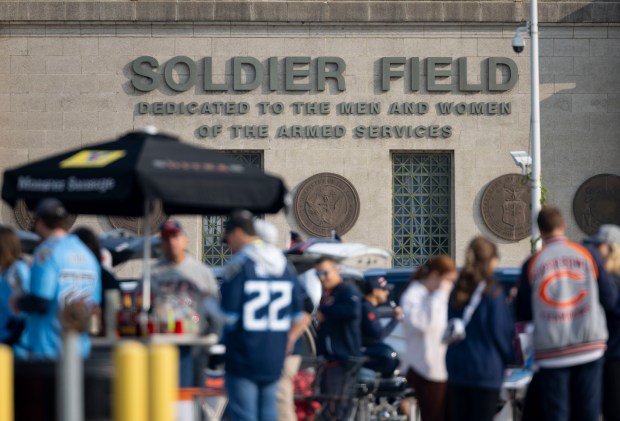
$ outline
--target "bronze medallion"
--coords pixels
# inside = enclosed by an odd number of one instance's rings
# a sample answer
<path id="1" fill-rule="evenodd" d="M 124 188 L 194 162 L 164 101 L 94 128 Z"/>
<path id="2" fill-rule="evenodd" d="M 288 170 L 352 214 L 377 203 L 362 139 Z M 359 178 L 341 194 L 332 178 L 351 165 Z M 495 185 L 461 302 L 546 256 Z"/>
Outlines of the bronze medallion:
<path id="1" fill-rule="evenodd" d="M 484 191 L 481 204 L 482 217 L 487 227 L 499 238 L 514 241 L 521 240 L 531 235 L 531 184 L 527 176 L 519 174 L 506 174 L 491 181 Z"/>
<path id="2" fill-rule="evenodd" d="M 16 221 L 19 227 L 24 230 L 29 231 L 33 229 L 34 225 L 35 217 L 34 212 L 29 210 L 26 204 L 23 200 L 18 200 L 13 210 Z M 69 214 L 69 229 L 73 226 L 77 218 L 77 215 Z"/>
<path id="3" fill-rule="evenodd" d="M 620 225 L 620 176 L 609 174 L 600 174 L 590 178 L 583 183 L 578 189 L 573 200 L 573 214 L 578 225 L 585 234 L 592 235 L 597 231 L 600 225 L 607 224 L 611 224 Z"/>
<path id="4" fill-rule="evenodd" d="M 294 205 L 294 210 L 296 218 L 301 227 L 310 234 L 322 237 L 329 237 L 334 230 L 338 235 L 343 235 L 351 229 L 357 220 L 359 213 L 360 202 L 359 197 L 353 185 L 346 179 L 339 175 L 331 173 L 320 173 L 306 179 L 299 187 L 295 196 Z"/>
<path id="5" fill-rule="evenodd" d="M 129 217 L 109 216 L 109 220 L 112 226 L 116 229 L 124 229 L 135 233 L 139 235 L 144 235 L 144 217 Z M 164 213 L 160 202 L 155 202 L 155 205 L 151 208 L 150 222 L 151 234 L 156 233 L 162 223 L 168 219 L 168 216 Z"/>

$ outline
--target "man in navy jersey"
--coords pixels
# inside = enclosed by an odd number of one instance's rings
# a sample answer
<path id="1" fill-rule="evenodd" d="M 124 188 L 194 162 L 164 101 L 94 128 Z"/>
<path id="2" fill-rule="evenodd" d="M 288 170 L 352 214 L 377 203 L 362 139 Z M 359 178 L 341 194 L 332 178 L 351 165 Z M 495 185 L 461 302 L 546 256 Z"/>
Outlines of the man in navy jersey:
<path id="1" fill-rule="evenodd" d="M 356 374 L 351 369 L 353 359 L 361 356 L 361 316 L 362 310 L 361 303 L 362 299 L 354 287 L 343 281 L 335 261 L 329 257 L 322 257 L 315 265 L 316 273 L 321 282 L 323 289 L 323 293 L 316 317 L 319 324 L 317 331 L 317 354 L 325 358 L 328 362 L 323 374 L 321 385 L 321 392 L 327 395 L 344 397 L 350 392 L 347 388 L 347 377 Z M 346 419 L 351 410 L 350 400 L 344 399 L 336 399 L 328 404 L 328 415 L 333 419 Z"/>
<path id="2" fill-rule="evenodd" d="M 396 327 L 403 316 L 402 309 L 396 305 L 393 309 L 393 317 L 386 326 L 382 326 L 377 308 L 378 306 L 387 302 L 391 291 L 393 290 L 393 285 L 388 283 L 384 277 L 379 278 L 371 278 L 366 281 L 364 292 L 364 300 L 362 300 L 362 320 L 361 324 L 362 338 L 362 345 L 365 347 L 383 343 L 384 339 L 388 337 Z"/>
<path id="3" fill-rule="evenodd" d="M 256 233 L 252 214 L 247 211 L 236 211 L 231 214 L 225 226 L 225 238 L 234 255 L 225 269 L 221 292 L 222 300 L 221 305 L 226 321 L 224 340 L 226 347 L 226 386 L 229 400 L 228 409 L 230 418 L 236 421 L 273 421 L 277 419 L 276 392 L 286 353 L 299 336 L 298 324 L 303 323 L 302 294 L 295 272 L 279 249 L 258 239 Z"/>

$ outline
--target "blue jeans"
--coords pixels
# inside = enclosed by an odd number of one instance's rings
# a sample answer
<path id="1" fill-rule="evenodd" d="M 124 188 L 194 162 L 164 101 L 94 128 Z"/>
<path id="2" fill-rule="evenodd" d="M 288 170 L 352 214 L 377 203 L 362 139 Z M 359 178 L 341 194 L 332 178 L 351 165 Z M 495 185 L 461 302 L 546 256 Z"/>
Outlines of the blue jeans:
<path id="1" fill-rule="evenodd" d="M 273 421 L 277 420 L 277 402 L 276 398 L 278 379 L 269 383 L 255 382 L 249 379 L 230 375 L 226 375 L 226 387 L 229 401 L 227 409 L 229 418 L 235 421 Z"/>
<path id="2" fill-rule="evenodd" d="M 544 420 L 565 421 L 573 420 L 586 421 L 598 421 L 601 412 L 602 378 L 603 358 L 592 362 L 572 367 L 547 369 L 542 368 L 536 375 L 538 393 L 540 394 L 540 406 Z"/>
<path id="3" fill-rule="evenodd" d="M 179 346 L 179 386 L 183 388 L 192 387 L 194 386 L 193 359 L 192 356 L 192 350 L 190 346 Z"/>

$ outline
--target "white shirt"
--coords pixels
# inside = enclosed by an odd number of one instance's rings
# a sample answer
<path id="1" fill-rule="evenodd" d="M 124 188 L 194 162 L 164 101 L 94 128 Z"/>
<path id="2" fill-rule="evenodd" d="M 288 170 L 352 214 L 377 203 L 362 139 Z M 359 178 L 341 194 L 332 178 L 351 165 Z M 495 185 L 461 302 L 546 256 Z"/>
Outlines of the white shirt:
<path id="1" fill-rule="evenodd" d="M 442 342 L 442 337 L 446 328 L 447 322 L 448 293 L 442 289 L 431 292 L 420 282 L 414 280 L 402 295 L 400 305 L 404 314 L 402 322 L 404 331 L 407 351 L 401 357 L 401 363 L 405 373 L 410 367 L 426 380 L 438 382 L 447 381 L 447 372 L 445 363 L 446 347 Z"/>

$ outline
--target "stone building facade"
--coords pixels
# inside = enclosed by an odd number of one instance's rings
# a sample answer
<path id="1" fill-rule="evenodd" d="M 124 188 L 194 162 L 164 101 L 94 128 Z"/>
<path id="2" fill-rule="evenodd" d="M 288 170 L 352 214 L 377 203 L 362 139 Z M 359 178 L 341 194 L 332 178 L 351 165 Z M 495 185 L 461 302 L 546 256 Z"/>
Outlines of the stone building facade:
<path id="1" fill-rule="evenodd" d="M 515 240 L 498 237 L 483 220 L 481 208 L 485 188 L 498 176 L 520 172 L 511 159 L 510 151 L 529 149 L 530 77 L 529 37 L 524 52 L 516 55 L 510 44 L 516 29 L 529 16 L 529 4 L 516 1 L 238 1 L 0 1 L 0 170 L 64 150 L 109 140 L 127 131 L 152 125 L 194 144 L 224 150 L 282 176 L 294 194 L 307 178 L 322 172 L 341 175 L 355 188 L 359 201 L 357 220 L 343 238 L 394 250 L 396 265 L 416 264 L 429 250 L 449 252 L 462 264 L 464 248 L 473 235 L 483 234 L 499 243 L 503 266 L 517 266 L 529 252 L 529 238 Z M 568 219 L 570 236 L 578 240 L 585 236 L 573 215 L 573 199 L 581 183 L 598 174 L 620 175 L 620 2 L 540 1 L 540 74 L 543 183 L 548 201 L 561 207 Z M 199 216 L 183 216 L 195 255 L 202 255 L 209 246 L 208 221 Z M 279 227 L 282 247 L 290 229 L 306 233 L 293 212 L 269 217 Z M 112 228 L 107 217 L 79 217 L 77 222 L 103 230 Z M 0 218 L 5 223 L 16 224 L 14 212 L 3 203 Z M 497 193 L 496 201 L 523 200 L 508 191 Z M 313 192 L 330 200 L 328 189 Z M 331 212 L 333 205 L 316 202 Z"/>

